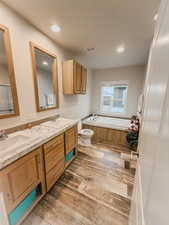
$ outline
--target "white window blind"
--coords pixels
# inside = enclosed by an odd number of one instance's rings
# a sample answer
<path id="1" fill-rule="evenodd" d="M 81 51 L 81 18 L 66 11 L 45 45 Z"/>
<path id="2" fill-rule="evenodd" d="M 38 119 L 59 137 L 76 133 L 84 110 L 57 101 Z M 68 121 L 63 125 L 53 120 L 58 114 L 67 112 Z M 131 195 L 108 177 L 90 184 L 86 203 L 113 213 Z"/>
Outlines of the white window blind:
<path id="1" fill-rule="evenodd" d="M 126 110 L 127 100 L 127 93 L 128 85 L 118 84 L 103 84 L 101 88 L 101 98 L 100 109 L 101 113 L 114 114 L 124 114 Z"/>

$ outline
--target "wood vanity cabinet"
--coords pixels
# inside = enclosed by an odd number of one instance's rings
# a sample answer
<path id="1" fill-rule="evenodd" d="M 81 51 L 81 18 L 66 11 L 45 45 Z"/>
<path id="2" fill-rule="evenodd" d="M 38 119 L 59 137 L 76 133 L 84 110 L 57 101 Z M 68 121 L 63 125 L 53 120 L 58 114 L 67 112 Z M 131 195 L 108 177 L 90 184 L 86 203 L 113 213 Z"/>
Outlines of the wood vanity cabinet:
<path id="1" fill-rule="evenodd" d="M 41 195 L 45 194 L 44 168 L 43 161 L 43 156 L 42 149 L 41 147 L 23 157 L 19 159 L 2 170 L 0 172 L 0 193 L 1 191 L 4 193 L 4 197 L 8 213 L 12 211 L 30 192 L 40 184 L 41 184 Z"/>
<path id="2" fill-rule="evenodd" d="M 66 147 L 65 152 L 67 154 L 73 150 L 77 145 L 77 126 L 75 126 L 71 128 L 65 132 L 65 149 Z"/>
<path id="3" fill-rule="evenodd" d="M 0 191 L 3 195 L 3 199 L 5 203 L 6 211 L 9 221 L 14 218 L 17 213 L 25 207 L 26 211 L 21 215 L 20 219 L 17 224 L 18 225 L 22 223 L 25 218 L 31 211 L 40 200 L 51 188 L 56 182 L 59 178 L 64 172 L 65 168 L 70 164 L 75 157 L 77 153 L 76 147 L 77 145 L 77 126 L 74 126 L 61 134 L 53 138 L 44 144 L 40 147 L 33 150 L 4 168 L 0 170 Z M 65 155 L 69 152 L 72 157 L 67 159 Z M 26 208 L 29 204 L 29 206 L 26 210 Z"/>
<path id="4" fill-rule="evenodd" d="M 64 94 L 84 94 L 86 93 L 87 77 L 87 69 L 82 66 L 82 65 L 77 62 L 73 60 L 68 60 L 64 62 L 63 63 L 63 90 Z"/>
<path id="5" fill-rule="evenodd" d="M 64 154 L 64 134 L 62 134 L 54 138 L 48 142 L 43 146 L 44 150 L 45 169 L 46 179 L 46 183 L 47 191 L 51 190 L 50 189 L 64 172 L 64 163 L 65 159 Z"/>

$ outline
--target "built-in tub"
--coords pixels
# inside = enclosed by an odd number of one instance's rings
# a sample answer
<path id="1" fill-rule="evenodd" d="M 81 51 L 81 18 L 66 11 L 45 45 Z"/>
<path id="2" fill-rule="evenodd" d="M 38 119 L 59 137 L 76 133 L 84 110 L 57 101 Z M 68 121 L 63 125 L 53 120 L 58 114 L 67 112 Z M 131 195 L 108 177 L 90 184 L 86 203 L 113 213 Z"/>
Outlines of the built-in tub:
<path id="1" fill-rule="evenodd" d="M 111 117 L 99 116 L 92 116 L 88 118 L 83 121 L 83 124 L 91 125 L 96 126 L 108 128 L 124 130 L 127 130 L 129 126 L 130 122 L 130 120 L 128 119 L 115 118 Z"/>
<path id="2" fill-rule="evenodd" d="M 128 132 L 128 128 L 130 123 L 130 120 L 128 119 L 123 119 L 110 117 L 100 116 L 91 116 L 84 120 L 83 121 L 83 128 L 88 129 L 92 129 L 94 132 L 95 133 L 92 139 L 92 142 L 95 143 L 106 143 L 114 145 L 121 145 L 126 147 L 130 147 L 129 146 L 126 140 L 126 136 Z"/>

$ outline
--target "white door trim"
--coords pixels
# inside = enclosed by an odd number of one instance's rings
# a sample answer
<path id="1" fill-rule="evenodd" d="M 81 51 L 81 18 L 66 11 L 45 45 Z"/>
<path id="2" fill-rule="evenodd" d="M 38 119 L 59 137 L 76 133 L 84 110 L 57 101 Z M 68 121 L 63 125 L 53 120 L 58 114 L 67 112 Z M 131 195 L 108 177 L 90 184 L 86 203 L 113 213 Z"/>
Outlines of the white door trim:
<path id="1" fill-rule="evenodd" d="M 136 171 L 135 181 L 133 194 L 131 202 L 131 208 L 129 220 L 129 225 L 146 225 L 144 217 L 143 202 L 142 187 L 141 174 L 140 163 L 138 159 L 138 161 Z"/>

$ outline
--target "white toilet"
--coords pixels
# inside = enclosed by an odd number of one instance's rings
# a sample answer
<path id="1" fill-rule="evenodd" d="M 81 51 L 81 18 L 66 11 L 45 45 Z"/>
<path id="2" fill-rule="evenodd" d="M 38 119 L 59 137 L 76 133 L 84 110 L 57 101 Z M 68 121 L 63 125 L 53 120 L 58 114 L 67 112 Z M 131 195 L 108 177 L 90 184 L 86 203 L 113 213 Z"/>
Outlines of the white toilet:
<path id="1" fill-rule="evenodd" d="M 79 144 L 82 146 L 86 147 L 91 145 L 91 139 L 94 134 L 94 131 L 90 129 L 82 129 L 78 132 L 79 136 Z"/>

